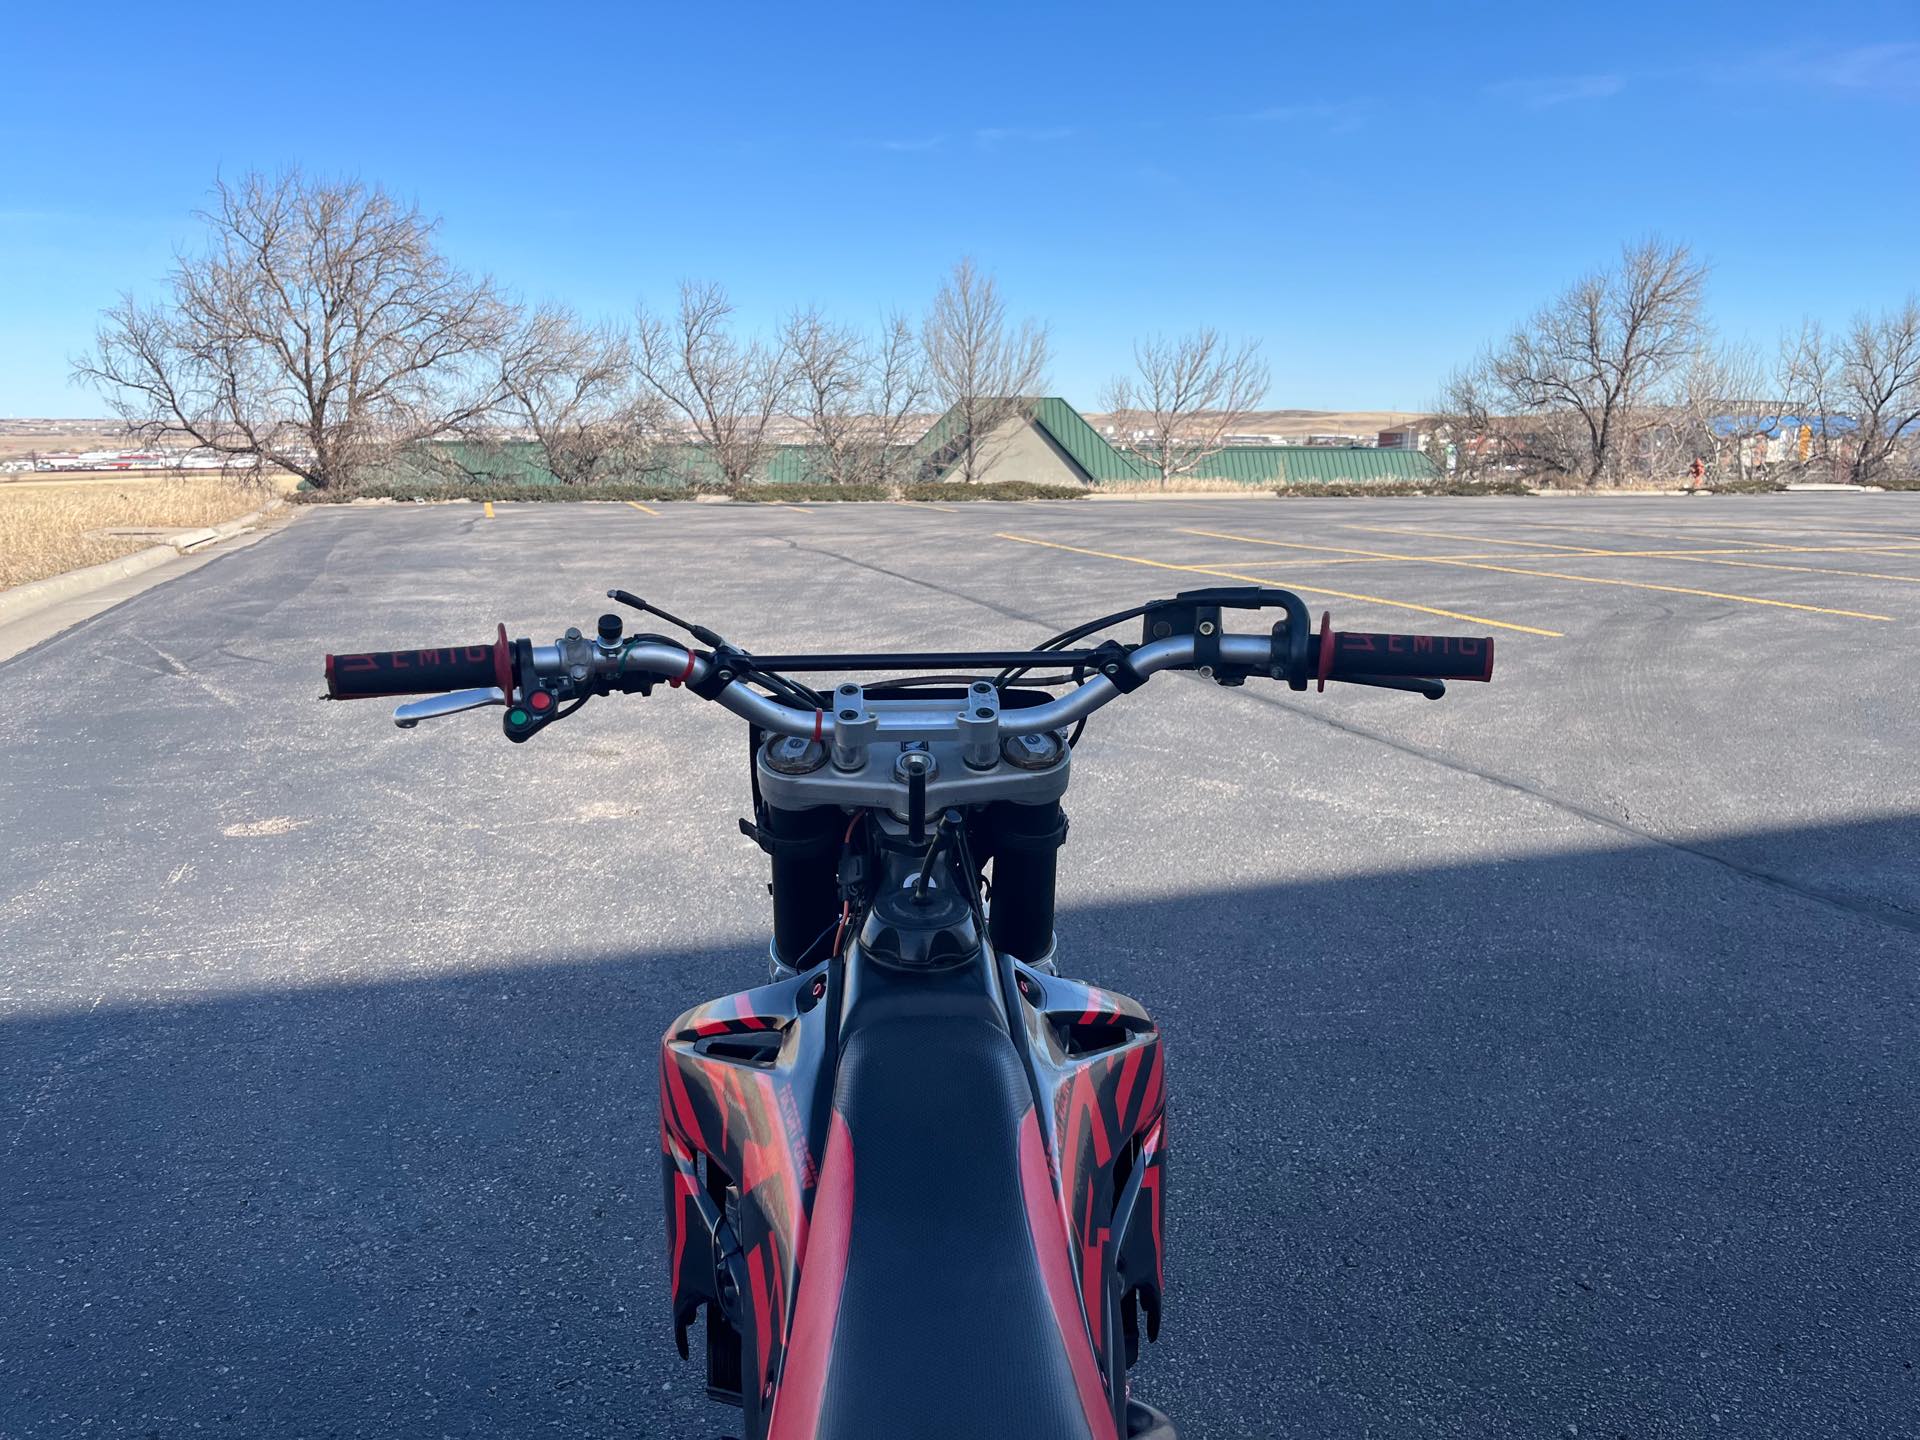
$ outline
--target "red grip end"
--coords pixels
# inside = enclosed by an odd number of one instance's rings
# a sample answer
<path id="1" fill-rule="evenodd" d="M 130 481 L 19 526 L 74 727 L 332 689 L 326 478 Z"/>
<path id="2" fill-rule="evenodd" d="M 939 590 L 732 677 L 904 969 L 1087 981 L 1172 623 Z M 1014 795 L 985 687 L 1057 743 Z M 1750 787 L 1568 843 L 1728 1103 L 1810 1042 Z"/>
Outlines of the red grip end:
<path id="1" fill-rule="evenodd" d="M 494 658 L 496 682 L 509 702 L 513 699 L 515 685 L 512 661 L 512 650 L 504 624 L 498 626 L 497 638 L 494 649 Z"/>

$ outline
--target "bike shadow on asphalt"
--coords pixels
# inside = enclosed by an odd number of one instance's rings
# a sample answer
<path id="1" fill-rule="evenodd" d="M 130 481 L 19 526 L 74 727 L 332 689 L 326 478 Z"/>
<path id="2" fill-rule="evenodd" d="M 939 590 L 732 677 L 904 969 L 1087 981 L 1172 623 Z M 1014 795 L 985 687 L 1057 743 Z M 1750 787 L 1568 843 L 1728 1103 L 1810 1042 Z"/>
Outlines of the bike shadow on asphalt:
<path id="1" fill-rule="evenodd" d="M 1185 1437 L 1402 1432 L 1682 1434 L 1725 1423 L 1729 1433 L 1898 1433 L 1917 1411 L 1911 1278 L 1920 1255 L 1920 965 L 1920 817 L 1732 835 L 1685 850 L 1649 844 L 1071 909 L 1059 919 L 1065 966 L 1145 1001 L 1167 1035 L 1171 1150 L 1167 1331 L 1137 1370 L 1138 1393 L 1171 1412 Z M 759 979 L 764 952 L 748 947 L 613 955 L 594 961 L 28 1016 L 0 1024 L 10 1150 L 4 1180 L 8 1301 L 0 1328 L 0 1434 L 715 1435 L 736 1424 L 671 1350 L 657 1161 L 656 1043 L 680 1008 Z"/>

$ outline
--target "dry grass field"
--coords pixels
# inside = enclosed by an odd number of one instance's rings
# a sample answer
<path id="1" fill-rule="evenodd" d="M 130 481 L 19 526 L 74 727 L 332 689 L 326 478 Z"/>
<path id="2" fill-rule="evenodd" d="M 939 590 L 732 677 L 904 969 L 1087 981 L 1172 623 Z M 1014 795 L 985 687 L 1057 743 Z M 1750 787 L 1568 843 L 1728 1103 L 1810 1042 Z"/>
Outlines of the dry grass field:
<path id="1" fill-rule="evenodd" d="M 153 536 L 107 536 L 106 530 L 140 528 L 175 530 L 209 526 L 259 508 L 269 492 L 260 486 L 217 478 L 139 478 L 134 484 L 117 475 L 113 480 L 0 486 L 0 590 L 80 567 L 117 558 L 156 543 Z"/>

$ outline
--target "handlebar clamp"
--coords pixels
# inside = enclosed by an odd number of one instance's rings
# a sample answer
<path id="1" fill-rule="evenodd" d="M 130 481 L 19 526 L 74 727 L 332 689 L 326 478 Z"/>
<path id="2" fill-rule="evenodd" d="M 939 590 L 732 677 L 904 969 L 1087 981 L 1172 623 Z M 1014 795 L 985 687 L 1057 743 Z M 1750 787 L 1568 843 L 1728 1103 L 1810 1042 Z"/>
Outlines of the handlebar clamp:
<path id="1" fill-rule="evenodd" d="M 1136 669 L 1132 663 L 1130 650 L 1116 641 L 1110 639 L 1095 647 L 1088 657 L 1088 662 L 1122 694 L 1129 694 L 1143 686 L 1149 677 Z"/>

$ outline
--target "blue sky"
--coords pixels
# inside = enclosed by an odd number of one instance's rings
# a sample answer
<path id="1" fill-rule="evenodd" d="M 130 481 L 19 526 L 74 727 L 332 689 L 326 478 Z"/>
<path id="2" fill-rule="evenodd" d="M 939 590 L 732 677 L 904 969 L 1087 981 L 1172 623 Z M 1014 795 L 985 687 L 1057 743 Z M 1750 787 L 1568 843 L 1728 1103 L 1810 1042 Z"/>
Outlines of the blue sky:
<path id="1" fill-rule="evenodd" d="M 23 6 L 7 23 L 14 64 L 0 93 L 0 415 L 102 413 L 101 402 L 65 379 L 99 308 L 123 288 L 152 295 L 214 174 L 291 164 L 378 180 L 442 216 L 449 253 L 523 294 L 615 316 L 689 275 L 722 280 L 754 322 L 813 301 L 854 320 L 923 307 L 947 265 L 969 252 L 997 275 L 1012 307 L 1052 325 L 1055 390 L 1090 406 L 1139 333 L 1210 323 L 1264 340 L 1278 406 L 1420 408 L 1447 368 L 1578 273 L 1649 231 L 1691 243 L 1714 264 L 1710 306 L 1724 332 L 1766 345 L 1805 313 L 1836 320 L 1920 290 L 1920 7 L 1898 4 L 1692 6 L 1629 0 L 1603 7 L 1384 4 L 1307 14 L 1271 3 L 1158 5 L 333 6 L 82 4 Z"/>

